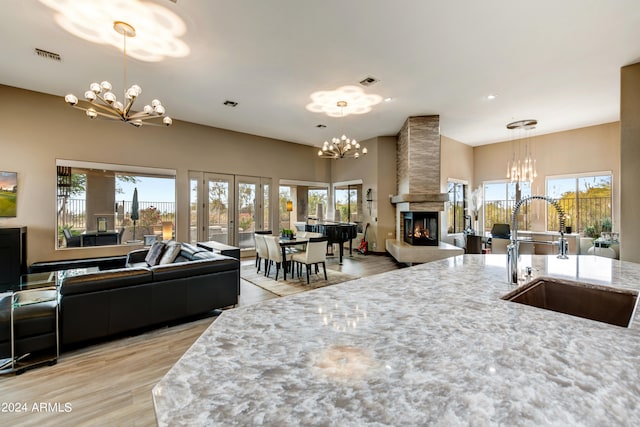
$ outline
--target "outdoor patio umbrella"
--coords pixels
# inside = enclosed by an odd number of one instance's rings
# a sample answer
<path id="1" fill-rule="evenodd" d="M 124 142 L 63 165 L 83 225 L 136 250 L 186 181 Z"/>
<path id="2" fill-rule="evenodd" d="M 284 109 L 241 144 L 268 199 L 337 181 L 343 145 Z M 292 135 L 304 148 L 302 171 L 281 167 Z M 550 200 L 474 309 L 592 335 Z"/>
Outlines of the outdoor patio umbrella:
<path id="1" fill-rule="evenodd" d="M 139 218 L 139 210 L 138 197 L 137 186 L 134 190 L 131 209 L 131 219 L 133 222 L 133 240 L 137 239 L 136 238 L 136 223 Z"/>

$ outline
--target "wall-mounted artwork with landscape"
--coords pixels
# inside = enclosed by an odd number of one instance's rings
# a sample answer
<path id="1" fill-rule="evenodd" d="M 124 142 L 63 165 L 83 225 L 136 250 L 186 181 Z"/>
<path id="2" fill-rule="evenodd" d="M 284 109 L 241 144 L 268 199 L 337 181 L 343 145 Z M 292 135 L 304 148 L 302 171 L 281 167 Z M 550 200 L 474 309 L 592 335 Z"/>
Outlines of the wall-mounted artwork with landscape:
<path id="1" fill-rule="evenodd" d="M 13 172 L 0 172 L 0 217 L 16 217 L 16 204 L 17 192 L 17 173 Z"/>

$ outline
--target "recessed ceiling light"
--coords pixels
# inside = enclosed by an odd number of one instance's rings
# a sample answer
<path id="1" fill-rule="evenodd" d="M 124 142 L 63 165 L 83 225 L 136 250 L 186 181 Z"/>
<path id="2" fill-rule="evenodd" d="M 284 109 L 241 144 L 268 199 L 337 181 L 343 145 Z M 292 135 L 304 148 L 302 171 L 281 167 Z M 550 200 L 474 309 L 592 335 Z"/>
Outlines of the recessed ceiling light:
<path id="1" fill-rule="evenodd" d="M 364 86 L 370 86 L 380 81 L 374 77 L 368 76 L 359 82 L 359 83 Z"/>
<path id="2" fill-rule="evenodd" d="M 492 100 L 496 99 L 497 95 L 493 94 L 490 94 L 486 97 L 488 100 Z"/>
<path id="3" fill-rule="evenodd" d="M 394 99 L 391 97 L 387 97 L 383 99 L 385 100 L 383 101 L 388 102 L 390 102 Z"/>
<path id="4" fill-rule="evenodd" d="M 224 101 L 223 105 L 230 107 L 236 107 L 238 104 L 238 102 L 227 100 L 225 101 Z"/>

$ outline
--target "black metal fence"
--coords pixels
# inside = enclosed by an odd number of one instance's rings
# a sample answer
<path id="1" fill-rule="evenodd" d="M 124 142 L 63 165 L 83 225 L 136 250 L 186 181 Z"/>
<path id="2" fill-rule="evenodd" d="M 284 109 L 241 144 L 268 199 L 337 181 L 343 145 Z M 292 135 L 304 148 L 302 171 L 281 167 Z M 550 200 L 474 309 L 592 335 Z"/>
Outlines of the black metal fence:
<path id="1" fill-rule="evenodd" d="M 611 231 L 612 224 L 611 197 L 592 197 L 590 198 L 568 199 L 559 199 L 558 202 L 565 213 L 565 225 L 571 226 L 573 232 L 584 232 L 588 229 L 593 229 L 586 234 L 596 233 L 598 234 L 603 231 Z M 557 230 L 559 227 L 557 214 L 552 210 L 548 210 L 547 217 L 548 230 Z"/>
<path id="2" fill-rule="evenodd" d="M 86 203 L 85 199 L 67 199 L 65 205 L 60 207 L 58 218 L 58 226 L 78 230 L 84 230 L 86 226 Z M 139 212 L 147 211 L 154 208 L 160 218 L 160 222 L 169 221 L 173 221 L 175 217 L 175 202 L 170 202 L 139 201 Z M 119 228 L 130 222 L 132 201 L 123 201 L 116 201 L 114 213 L 116 220 L 115 227 Z"/>
<path id="3" fill-rule="evenodd" d="M 512 220 L 512 213 L 516 203 L 516 200 L 493 200 L 491 201 L 487 201 L 484 205 L 484 214 L 485 230 L 490 231 L 494 223 L 495 224 L 511 224 Z M 523 215 L 523 221 L 518 222 L 521 229 L 528 229 L 530 226 L 530 221 L 528 213 L 529 211 L 529 203 L 526 203 L 520 207 L 520 211 Z"/>

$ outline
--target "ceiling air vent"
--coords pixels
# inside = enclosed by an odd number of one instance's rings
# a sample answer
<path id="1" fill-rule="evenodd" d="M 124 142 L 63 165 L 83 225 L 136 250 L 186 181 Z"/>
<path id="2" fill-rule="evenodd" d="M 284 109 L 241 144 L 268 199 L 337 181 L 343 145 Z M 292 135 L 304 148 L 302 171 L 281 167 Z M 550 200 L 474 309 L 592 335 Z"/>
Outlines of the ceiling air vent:
<path id="1" fill-rule="evenodd" d="M 230 107 L 235 107 L 239 104 L 238 103 L 233 101 L 227 100 L 225 101 L 224 101 L 223 105 Z"/>
<path id="2" fill-rule="evenodd" d="M 47 51 L 42 49 L 36 48 L 34 50 L 36 54 L 37 55 L 44 58 L 53 60 L 57 61 L 61 61 L 61 57 L 59 54 Z"/>
<path id="3" fill-rule="evenodd" d="M 378 82 L 379 82 L 379 80 L 373 77 L 369 76 L 358 82 L 362 85 L 365 86 L 370 86 Z"/>

